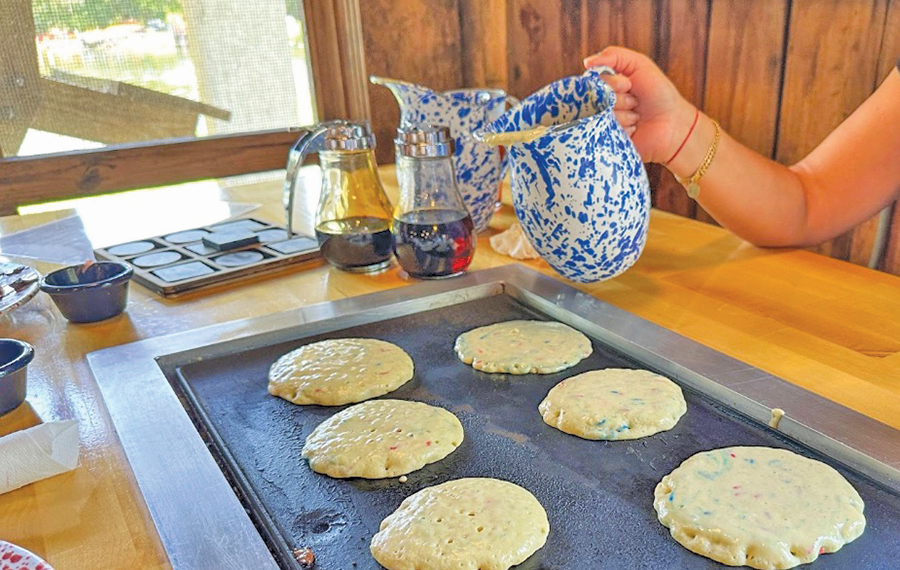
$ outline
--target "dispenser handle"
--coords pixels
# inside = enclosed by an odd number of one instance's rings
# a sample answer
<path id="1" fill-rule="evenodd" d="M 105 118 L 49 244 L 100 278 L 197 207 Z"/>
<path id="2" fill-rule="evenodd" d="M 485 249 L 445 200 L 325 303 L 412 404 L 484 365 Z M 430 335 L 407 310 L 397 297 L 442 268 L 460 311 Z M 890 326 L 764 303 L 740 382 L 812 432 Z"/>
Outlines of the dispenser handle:
<path id="1" fill-rule="evenodd" d="M 289 151 L 286 169 L 286 176 L 283 193 L 283 201 L 285 208 L 287 229 L 289 238 L 293 236 L 293 211 L 295 191 L 300 167 L 310 153 L 317 152 L 324 148 L 325 135 L 328 129 L 329 123 L 323 123 L 302 129 L 303 134 L 298 139 Z"/>

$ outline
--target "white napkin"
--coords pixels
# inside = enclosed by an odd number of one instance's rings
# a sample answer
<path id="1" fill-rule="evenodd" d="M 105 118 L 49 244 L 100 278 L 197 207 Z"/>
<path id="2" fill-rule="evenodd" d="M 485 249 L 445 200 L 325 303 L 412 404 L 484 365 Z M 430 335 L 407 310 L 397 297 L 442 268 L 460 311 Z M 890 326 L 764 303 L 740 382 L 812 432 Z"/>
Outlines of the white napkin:
<path id="1" fill-rule="evenodd" d="M 77 422 L 73 420 L 46 423 L 0 438 L 0 494 L 16 489 L 28 484 L 72 470 L 76 467 L 79 453 L 79 438 Z"/>
<path id="2" fill-rule="evenodd" d="M 507 230 L 499 234 L 490 237 L 489 241 L 492 248 L 499 253 L 517 259 L 537 259 L 539 256 L 530 243 L 524 234 L 518 220 Z"/>

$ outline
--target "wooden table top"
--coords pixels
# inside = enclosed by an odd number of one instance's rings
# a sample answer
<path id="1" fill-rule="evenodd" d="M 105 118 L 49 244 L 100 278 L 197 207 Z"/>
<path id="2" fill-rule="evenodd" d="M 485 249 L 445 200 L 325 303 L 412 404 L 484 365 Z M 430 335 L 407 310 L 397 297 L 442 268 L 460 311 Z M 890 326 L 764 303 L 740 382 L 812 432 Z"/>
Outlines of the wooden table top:
<path id="1" fill-rule="evenodd" d="M 762 250 L 749 245 L 720 228 L 654 210 L 647 245 L 639 262 L 624 275 L 603 283 L 574 286 L 583 291 L 881 421 L 900 429 L 900 278 L 799 250 Z M 104 404 L 84 358 L 88 352 L 123 343 L 408 285 L 395 267 L 377 275 L 348 274 L 321 264 L 167 300 L 133 283 L 126 313 L 109 321 L 87 325 L 68 324 L 44 293 L 0 319 L 0 336 L 23 339 L 35 345 L 36 356 L 28 371 L 28 403 L 0 419 L 0 436 L 47 420 L 78 419 L 82 453 L 77 470 L 0 495 L 0 537 L 33 551 L 59 570 L 170 568 L 133 478 Z M 263 204 L 252 216 L 281 223 L 279 181 L 202 192 L 186 209 L 201 213 L 223 208 L 221 200 Z M 507 205 L 493 218 L 491 231 L 480 237 L 471 271 L 513 262 L 490 249 L 487 236 L 507 227 L 515 218 Z M 112 201 L 118 223 L 131 226 L 154 215 L 146 202 L 127 196 Z M 61 213 L 0 218 L 2 236 L 60 218 Z M 189 198 L 159 191 L 153 203 L 181 204 Z M 45 273 L 59 266 L 15 257 Z M 555 275 L 543 261 L 531 261 L 524 264 L 547 275 Z M 385 185 L 394 188 L 393 167 L 382 168 Z M 82 216 L 87 230 L 104 217 Z"/>

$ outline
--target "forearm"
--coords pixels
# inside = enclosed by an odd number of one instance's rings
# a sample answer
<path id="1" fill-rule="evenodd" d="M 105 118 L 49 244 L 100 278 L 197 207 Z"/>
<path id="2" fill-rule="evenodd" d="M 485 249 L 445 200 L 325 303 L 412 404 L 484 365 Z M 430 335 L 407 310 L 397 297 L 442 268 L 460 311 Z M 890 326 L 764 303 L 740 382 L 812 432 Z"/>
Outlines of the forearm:
<path id="1" fill-rule="evenodd" d="M 767 246 L 807 245 L 808 239 L 808 212 L 806 194 L 803 181 L 796 172 L 776 162 L 763 157 L 737 142 L 723 131 L 717 152 L 708 170 L 700 182 L 701 192 L 696 200 L 718 222 L 739 236 L 757 245 Z M 683 178 L 691 177 L 701 163 L 714 137 L 715 128 L 710 118 L 701 114 L 694 131 L 674 160 L 666 166 L 676 175 Z"/>
<path id="2" fill-rule="evenodd" d="M 830 239 L 872 216 L 896 198 L 900 190 L 900 74 L 895 68 L 874 93 L 814 150 L 800 162 L 789 167 L 758 155 L 723 132 L 716 155 L 699 183 L 698 203 L 721 224 L 752 243 L 767 246 L 806 246 Z M 715 126 L 710 118 L 702 114 L 692 129 L 697 109 L 680 95 L 676 87 L 648 57 L 625 48 L 613 46 L 584 59 L 585 67 L 608 66 L 617 72 L 606 79 L 617 95 L 614 109 L 618 120 L 645 161 L 663 163 L 679 178 L 689 178 L 699 169 L 715 136 Z"/>
<path id="3" fill-rule="evenodd" d="M 701 181 L 698 201 L 715 219 L 738 235 L 760 246 L 805 246 L 820 243 L 841 233 L 875 214 L 897 197 L 900 187 L 900 76 L 895 69 L 872 96 L 798 164 L 787 167 L 759 155 L 723 133 L 718 150 L 709 170 Z M 668 169 L 682 178 L 692 175 L 700 164 L 714 137 L 715 129 L 710 119 L 702 114 L 696 129 Z M 685 102 L 678 112 L 682 124 L 688 114 L 693 119 L 694 108 Z"/>

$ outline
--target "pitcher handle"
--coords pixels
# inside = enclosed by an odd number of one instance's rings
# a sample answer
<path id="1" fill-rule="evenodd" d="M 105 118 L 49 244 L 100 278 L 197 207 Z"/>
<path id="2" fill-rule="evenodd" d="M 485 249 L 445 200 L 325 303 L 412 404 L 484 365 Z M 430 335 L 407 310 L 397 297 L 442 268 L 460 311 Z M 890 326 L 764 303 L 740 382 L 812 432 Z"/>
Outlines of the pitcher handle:
<path id="1" fill-rule="evenodd" d="M 616 95 L 612 88 L 600 77 L 605 74 L 614 75 L 618 73 L 612 68 L 606 65 L 593 67 L 585 71 L 584 75 L 589 77 L 593 80 L 599 91 L 603 93 L 604 102 L 607 103 L 607 108 L 611 109 L 615 107 Z"/>
<path id="2" fill-rule="evenodd" d="M 293 236 L 293 210 L 295 193 L 299 170 L 305 159 L 310 153 L 317 152 L 323 149 L 325 136 L 330 123 L 321 123 L 301 130 L 302 134 L 290 149 L 288 155 L 283 193 L 283 203 L 285 208 L 287 229 L 289 238 Z"/>
<path id="3" fill-rule="evenodd" d="M 506 147 L 500 146 L 501 158 L 501 169 L 500 176 L 501 186 L 509 165 L 509 152 Z M 506 102 L 510 108 L 520 104 L 522 102 L 517 97 L 510 95 L 506 95 Z"/>
<path id="4" fill-rule="evenodd" d="M 614 69 L 609 66 L 602 65 L 600 66 L 596 66 L 589 69 L 586 71 L 594 71 L 600 74 L 606 74 L 615 75 L 618 73 Z"/>

